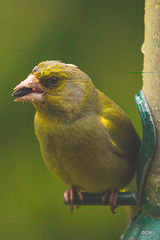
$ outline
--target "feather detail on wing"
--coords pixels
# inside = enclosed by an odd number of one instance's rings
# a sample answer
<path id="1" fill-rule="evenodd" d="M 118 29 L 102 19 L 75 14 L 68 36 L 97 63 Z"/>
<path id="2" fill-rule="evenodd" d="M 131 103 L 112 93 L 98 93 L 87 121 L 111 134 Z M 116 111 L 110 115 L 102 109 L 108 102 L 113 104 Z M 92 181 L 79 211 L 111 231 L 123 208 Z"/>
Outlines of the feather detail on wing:
<path id="1" fill-rule="evenodd" d="M 102 100 L 102 104 L 101 121 L 107 128 L 110 134 L 112 143 L 114 147 L 116 152 L 121 155 L 126 156 L 126 158 L 130 159 L 134 161 L 137 156 L 139 149 L 140 144 L 140 140 L 139 137 L 134 128 L 133 125 L 127 115 L 111 100 L 102 93 L 100 91 L 100 96 Z"/>

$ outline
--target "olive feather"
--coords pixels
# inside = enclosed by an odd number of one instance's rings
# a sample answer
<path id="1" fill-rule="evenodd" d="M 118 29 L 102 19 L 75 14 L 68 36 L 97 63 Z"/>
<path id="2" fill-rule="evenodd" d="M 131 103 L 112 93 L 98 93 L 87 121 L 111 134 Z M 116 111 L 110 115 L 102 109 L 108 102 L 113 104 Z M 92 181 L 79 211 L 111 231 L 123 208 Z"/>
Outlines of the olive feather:
<path id="1" fill-rule="evenodd" d="M 14 101 L 31 101 L 36 109 L 36 113 L 34 122 L 36 135 L 39 141 L 44 160 L 50 171 L 70 187 L 66 192 L 66 199 L 68 203 L 70 202 L 71 211 L 73 212 L 73 207 L 74 193 L 77 192 L 82 202 L 83 200 L 81 190 L 91 193 L 101 193 L 105 192 L 102 202 L 104 202 L 106 195 L 110 193 L 109 200 L 112 212 L 114 212 L 118 191 L 128 185 L 133 178 L 136 170 L 136 160 L 140 145 L 140 139 L 128 117 L 121 108 L 108 97 L 95 87 L 90 77 L 73 64 L 67 64 L 57 61 L 44 61 L 34 68 L 30 75 L 16 88 L 21 88 L 13 93 L 13 96 L 18 98 Z M 32 94 L 24 95 L 31 91 L 36 89 L 36 94 Z M 30 88 L 23 88 L 26 86 Z"/>

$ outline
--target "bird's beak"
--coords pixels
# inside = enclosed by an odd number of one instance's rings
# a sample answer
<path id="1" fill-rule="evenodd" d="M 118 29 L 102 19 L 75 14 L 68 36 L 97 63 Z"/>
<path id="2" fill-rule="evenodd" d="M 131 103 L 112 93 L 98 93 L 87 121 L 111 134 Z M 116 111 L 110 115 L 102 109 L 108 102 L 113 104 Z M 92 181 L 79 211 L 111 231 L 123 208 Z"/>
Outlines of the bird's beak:
<path id="1" fill-rule="evenodd" d="M 32 102 L 43 102 L 43 96 L 45 93 L 43 88 L 41 84 L 40 84 L 38 79 L 32 74 L 30 74 L 27 78 L 14 88 L 15 91 L 13 92 L 12 96 L 17 98 L 13 101 L 19 102 L 19 101 L 23 102 L 27 101 Z"/>

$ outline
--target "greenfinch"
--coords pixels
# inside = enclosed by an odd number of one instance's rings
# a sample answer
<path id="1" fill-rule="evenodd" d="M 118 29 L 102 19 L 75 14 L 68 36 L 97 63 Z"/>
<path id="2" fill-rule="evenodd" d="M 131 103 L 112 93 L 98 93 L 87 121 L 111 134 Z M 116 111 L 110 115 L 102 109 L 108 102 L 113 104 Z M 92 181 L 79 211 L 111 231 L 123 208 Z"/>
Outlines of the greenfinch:
<path id="1" fill-rule="evenodd" d="M 34 67 L 28 78 L 15 87 L 12 96 L 16 97 L 15 102 L 32 102 L 36 110 L 34 122 L 36 135 L 40 144 L 41 151 L 45 162 L 51 172 L 70 187 L 66 192 L 66 198 L 70 205 L 71 211 L 73 212 L 74 193 L 77 192 L 82 202 L 83 197 L 81 190 L 91 193 L 104 193 L 103 201 L 105 200 L 106 194 L 110 193 L 109 202 L 113 213 L 116 206 L 116 200 L 118 191 L 130 183 L 135 173 L 136 167 L 136 160 L 140 145 L 140 139 L 128 117 L 119 106 L 115 104 L 112 100 L 94 86 L 90 77 L 73 64 L 66 64 L 59 61 L 45 61 Z"/>

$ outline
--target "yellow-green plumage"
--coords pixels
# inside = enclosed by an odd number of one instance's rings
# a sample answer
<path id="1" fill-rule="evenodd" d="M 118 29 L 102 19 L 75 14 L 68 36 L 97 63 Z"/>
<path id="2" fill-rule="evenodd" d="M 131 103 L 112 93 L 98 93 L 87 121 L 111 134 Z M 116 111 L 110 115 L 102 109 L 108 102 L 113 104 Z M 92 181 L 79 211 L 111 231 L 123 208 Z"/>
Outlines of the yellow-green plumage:
<path id="1" fill-rule="evenodd" d="M 37 102 L 35 98 L 32 99 L 23 97 L 16 101 L 32 101 L 36 109 L 35 122 L 35 129 L 36 135 L 39 141 L 43 157 L 50 171 L 60 179 L 68 186 L 75 186 L 90 193 L 97 193 L 115 189 L 123 189 L 131 180 L 135 172 L 136 164 L 136 159 L 140 144 L 139 138 L 130 120 L 125 114 L 115 103 L 102 93 L 96 89 L 88 75 L 87 75 L 72 64 L 65 64 L 58 61 L 47 61 L 41 63 L 33 69 L 32 73 L 39 85 L 42 86 L 43 92 L 42 100 Z M 55 84 L 49 79 L 58 79 Z"/>

